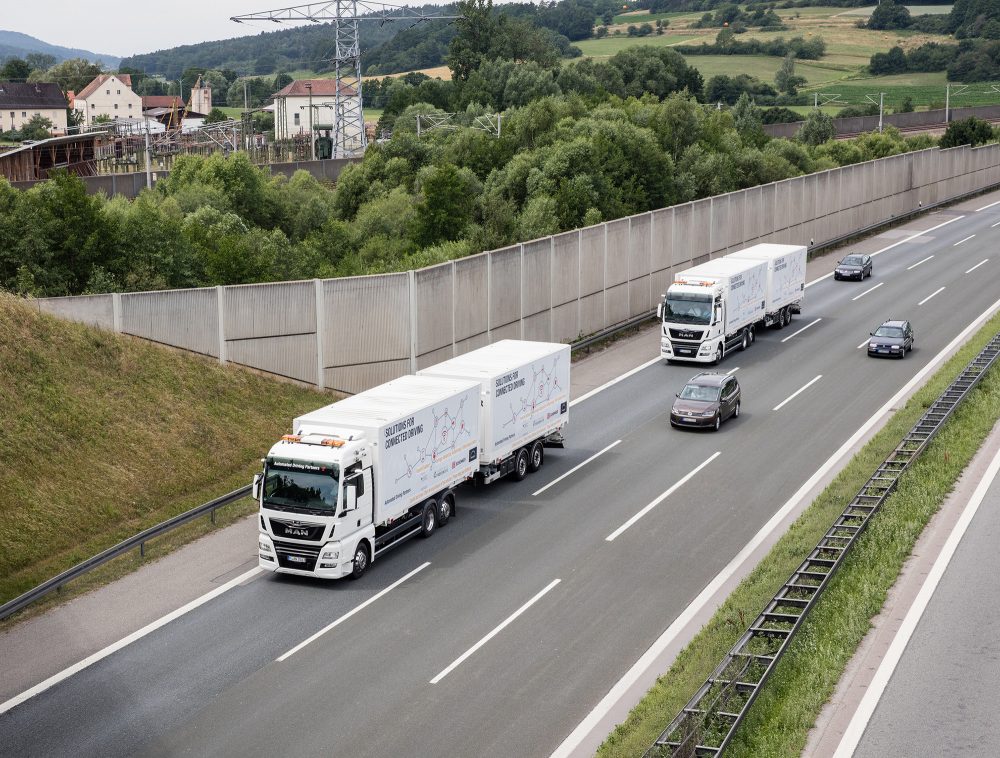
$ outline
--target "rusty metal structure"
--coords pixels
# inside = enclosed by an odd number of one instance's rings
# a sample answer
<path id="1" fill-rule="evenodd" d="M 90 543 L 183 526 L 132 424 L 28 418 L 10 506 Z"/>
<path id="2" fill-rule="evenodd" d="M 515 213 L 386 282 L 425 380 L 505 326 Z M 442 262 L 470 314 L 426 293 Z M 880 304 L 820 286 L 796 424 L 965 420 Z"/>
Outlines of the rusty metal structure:
<path id="1" fill-rule="evenodd" d="M 0 175 L 10 181 L 32 181 L 46 179 L 51 170 L 61 168 L 81 176 L 93 176 L 99 173 L 99 162 L 112 141 L 106 131 L 93 131 L 86 133 L 54 137 L 25 145 L 0 153 Z"/>

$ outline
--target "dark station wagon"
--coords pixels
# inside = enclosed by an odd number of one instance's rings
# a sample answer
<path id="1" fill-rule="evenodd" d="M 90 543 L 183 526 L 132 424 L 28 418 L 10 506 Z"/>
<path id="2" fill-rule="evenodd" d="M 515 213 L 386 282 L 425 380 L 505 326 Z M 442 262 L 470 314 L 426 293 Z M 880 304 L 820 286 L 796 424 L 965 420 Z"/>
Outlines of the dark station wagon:
<path id="1" fill-rule="evenodd" d="M 911 351 L 914 340 L 914 333 L 910 322 L 906 320 L 886 320 L 876 330 L 872 332 L 867 347 L 867 355 L 872 356 L 879 356 L 904 358 L 907 351 Z"/>
<path id="2" fill-rule="evenodd" d="M 693 377 L 677 395 L 670 412 L 670 424 L 675 427 L 709 427 L 718 430 L 724 420 L 730 417 L 738 417 L 740 412 L 741 390 L 735 377 L 727 374 L 712 372 L 704 372 Z"/>

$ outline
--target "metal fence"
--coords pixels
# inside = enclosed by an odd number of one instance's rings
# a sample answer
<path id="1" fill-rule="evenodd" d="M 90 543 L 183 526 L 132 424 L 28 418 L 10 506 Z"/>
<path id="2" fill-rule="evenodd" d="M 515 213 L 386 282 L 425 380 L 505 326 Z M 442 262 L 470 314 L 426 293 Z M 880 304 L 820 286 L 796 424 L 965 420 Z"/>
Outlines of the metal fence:
<path id="1" fill-rule="evenodd" d="M 914 211 L 1000 185 L 1000 144 L 975 148 L 929 149 L 786 180 L 632 216 L 413 271 L 362 277 L 36 300 L 40 310 L 305 382 L 353 393 L 500 339 L 517 338 L 570 342 L 650 312 L 676 271 L 761 241 L 818 245 L 909 215 Z"/>
<path id="2" fill-rule="evenodd" d="M 973 117 L 993 121 L 1000 119 L 1000 104 L 987 106 L 974 106 L 890 114 L 882 116 L 881 120 L 885 126 L 893 126 L 901 130 L 940 127 L 946 127 L 948 123 Z M 880 116 L 867 116 L 833 118 L 836 136 L 844 136 L 879 130 Z M 772 137 L 793 138 L 804 122 L 769 124 L 763 126 L 764 132 Z"/>

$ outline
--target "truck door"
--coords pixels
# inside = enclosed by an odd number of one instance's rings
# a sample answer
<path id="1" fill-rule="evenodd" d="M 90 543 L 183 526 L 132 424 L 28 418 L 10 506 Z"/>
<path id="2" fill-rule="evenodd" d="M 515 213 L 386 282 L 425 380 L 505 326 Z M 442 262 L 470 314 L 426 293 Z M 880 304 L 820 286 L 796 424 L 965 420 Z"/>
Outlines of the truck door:
<path id="1" fill-rule="evenodd" d="M 340 516 L 349 532 L 372 523 L 372 505 L 373 501 L 371 468 L 362 470 L 354 469 L 345 478 L 343 502 L 343 510 Z"/>

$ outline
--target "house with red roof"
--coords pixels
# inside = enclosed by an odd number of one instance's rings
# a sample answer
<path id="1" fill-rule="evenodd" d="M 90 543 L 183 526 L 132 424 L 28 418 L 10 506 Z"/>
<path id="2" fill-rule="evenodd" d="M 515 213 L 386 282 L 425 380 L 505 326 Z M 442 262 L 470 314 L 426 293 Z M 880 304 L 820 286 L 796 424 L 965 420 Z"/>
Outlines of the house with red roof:
<path id="1" fill-rule="evenodd" d="M 333 79 L 295 80 L 274 95 L 275 135 L 276 141 L 290 139 L 299 134 L 307 135 L 321 124 L 326 129 L 331 129 L 335 120 L 335 106 L 337 91 L 337 82 Z M 358 93 L 353 87 L 340 84 L 340 96 L 342 105 L 348 99 L 357 101 Z"/>
<path id="2" fill-rule="evenodd" d="M 80 114 L 84 125 L 91 125 L 98 116 L 107 116 L 113 119 L 141 119 L 143 108 L 142 98 L 132 90 L 131 76 L 127 74 L 100 74 L 73 98 L 73 109 Z"/>

